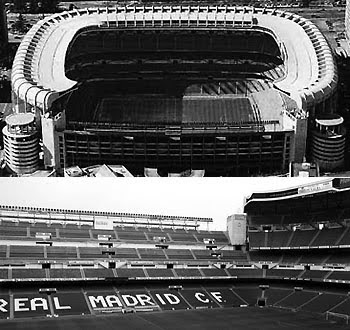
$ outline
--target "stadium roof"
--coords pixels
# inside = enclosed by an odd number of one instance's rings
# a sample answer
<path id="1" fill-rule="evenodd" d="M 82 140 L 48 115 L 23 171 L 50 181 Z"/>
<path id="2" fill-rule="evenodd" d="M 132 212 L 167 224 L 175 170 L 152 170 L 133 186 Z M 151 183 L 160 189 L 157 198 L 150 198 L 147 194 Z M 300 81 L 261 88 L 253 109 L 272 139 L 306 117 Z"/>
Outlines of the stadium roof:
<path id="1" fill-rule="evenodd" d="M 349 178 L 342 179 L 338 178 L 328 178 L 319 181 L 306 184 L 298 185 L 298 186 L 285 189 L 281 189 L 258 193 L 253 193 L 248 197 L 246 199 L 246 205 L 252 202 L 256 201 L 261 202 L 276 201 L 286 199 L 302 197 L 306 195 L 312 195 L 329 191 L 341 191 L 350 189 Z"/>
<path id="2" fill-rule="evenodd" d="M 115 212 L 108 212 L 88 210 L 59 209 L 54 208 L 26 207 L 10 205 L 0 205 L 0 216 L 10 216 L 14 213 L 13 217 L 17 218 L 18 213 L 23 219 L 28 213 L 30 218 L 37 216 L 37 219 L 41 219 L 45 218 L 52 219 L 59 214 L 66 216 L 59 219 L 64 220 L 93 220 L 93 217 L 103 217 L 120 218 L 121 220 L 131 218 L 135 220 L 140 219 L 140 220 L 144 219 L 152 221 L 164 221 L 189 222 L 213 222 L 212 218 L 197 217 L 175 216 L 164 215 L 146 214 L 121 213 Z"/>
<path id="3" fill-rule="evenodd" d="M 337 81 L 337 72 L 331 51 L 325 39 L 318 29 L 309 21 L 297 15 L 273 9 L 220 6 L 123 6 L 112 8 L 101 8 L 74 10 L 53 15 L 42 20 L 33 26 L 20 45 L 13 64 L 12 79 L 13 89 L 19 98 L 32 106 L 41 108 L 45 113 L 49 109 L 53 101 L 76 85 L 75 81 L 68 79 L 65 74 L 65 58 L 70 44 L 79 31 L 88 27 L 108 29 L 129 28 L 146 28 L 157 29 L 165 26 L 189 29 L 229 29 L 233 30 L 258 28 L 274 36 L 282 52 L 287 70 L 286 75 L 281 80 L 274 82 L 276 87 L 290 95 L 297 103 L 300 108 L 306 109 L 328 98 L 334 91 Z"/>

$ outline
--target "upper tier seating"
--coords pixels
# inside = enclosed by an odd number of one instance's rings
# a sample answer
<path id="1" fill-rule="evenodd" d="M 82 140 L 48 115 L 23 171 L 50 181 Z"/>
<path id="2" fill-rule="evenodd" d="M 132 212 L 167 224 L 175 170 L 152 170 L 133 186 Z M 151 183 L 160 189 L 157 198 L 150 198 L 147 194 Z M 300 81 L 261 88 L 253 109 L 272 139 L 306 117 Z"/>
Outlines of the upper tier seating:
<path id="1" fill-rule="evenodd" d="M 202 275 L 199 269 L 193 268 L 179 268 L 175 269 L 176 274 L 180 277 L 202 277 Z"/>
<path id="2" fill-rule="evenodd" d="M 112 230 L 105 230 L 91 229 L 92 234 L 93 238 L 97 239 L 100 236 L 104 235 L 106 236 L 111 238 L 109 239 L 116 239 L 116 236 L 114 231 Z"/>
<path id="3" fill-rule="evenodd" d="M 320 280 L 325 278 L 329 273 L 329 271 L 310 270 L 309 270 L 307 270 L 301 274 L 300 277 L 304 279 L 315 279 Z"/>
<path id="4" fill-rule="evenodd" d="M 283 230 L 264 232 L 256 232 L 252 231 L 248 232 L 250 244 L 250 248 L 263 247 L 289 247 L 328 246 L 343 245 L 350 244 L 350 235 L 348 228 L 324 228 L 320 230 L 314 229 L 307 229 L 291 231 Z"/>
<path id="5" fill-rule="evenodd" d="M 100 268 L 85 268 L 84 271 L 85 277 L 88 278 L 101 278 L 114 277 L 114 274 L 112 269 Z"/>
<path id="6" fill-rule="evenodd" d="M 36 238 L 43 233 L 46 234 L 51 235 L 51 239 L 53 239 L 57 238 L 57 233 L 56 228 L 53 227 L 55 226 L 46 227 L 48 226 L 40 226 L 36 224 L 35 226 L 31 227 L 29 227 L 30 232 L 30 236 Z"/>
<path id="7" fill-rule="evenodd" d="M 0 245 L 0 259 L 4 259 L 6 258 L 7 250 L 7 246 L 5 245 Z"/>
<path id="8" fill-rule="evenodd" d="M 211 259 L 216 259 L 216 257 L 212 257 L 211 254 L 214 251 L 208 250 L 201 250 L 193 249 L 192 251 L 196 258 L 197 259 L 206 259 L 204 260 Z"/>
<path id="9" fill-rule="evenodd" d="M 67 56 L 67 62 L 72 63 L 83 56 L 86 63 L 86 57 L 90 58 L 94 55 L 95 58 L 100 58 L 104 55 L 106 59 L 112 56 L 119 59 L 132 58 L 147 58 L 151 56 L 155 57 L 158 53 L 163 54 L 165 53 L 170 54 L 175 53 L 175 58 L 179 57 L 183 54 L 189 53 L 194 54 L 192 58 L 200 58 L 204 56 L 200 53 L 208 54 L 208 51 L 223 54 L 230 52 L 231 55 L 243 53 L 247 56 L 251 53 L 256 56 L 280 57 L 280 51 L 274 39 L 270 36 L 266 34 L 257 32 L 247 35 L 243 37 L 235 34 L 222 34 L 218 31 L 214 34 L 193 34 L 169 31 L 162 34 L 154 33 L 149 31 L 137 34 L 121 31 L 116 36 L 107 31 L 96 34 L 95 31 L 88 31 L 80 33 L 73 43 Z"/>
<path id="10" fill-rule="evenodd" d="M 334 253 L 332 253 L 328 259 L 326 259 L 325 263 L 328 264 L 349 264 L 350 262 L 350 257 L 349 259 L 350 253 L 350 252 L 345 250 L 338 250 Z"/>
<path id="11" fill-rule="evenodd" d="M 146 235 L 150 241 L 158 241 L 154 239 L 161 237 L 166 239 L 166 241 L 170 239 L 169 238 L 166 232 L 164 232 L 160 229 L 157 230 L 157 228 L 153 228 L 149 231 L 145 230 Z"/>
<path id="12" fill-rule="evenodd" d="M 165 252 L 166 256 L 167 255 L 169 259 L 175 260 L 178 259 L 182 259 L 187 260 L 185 259 L 193 260 L 194 258 L 190 250 L 188 249 L 169 249 L 165 250 Z"/>
<path id="13" fill-rule="evenodd" d="M 260 269 L 249 268 L 245 269 L 229 268 L 231 269 L 227 269 L 228 272 L 230 276 L 234 276 L 246 278 L 261 278 L 263 274 L 263 271 Z"/>
<path id="14" fill-rule="evenodd" d="M 102 254 L 102 251 L 105 249 L 93 247 L 79 247 L 80 258 L 108 258 L 108 255 L 104 254 Z"/>
<path id="15" fill-rule="evenodd" d="M 246 263 L 248 262 L 247 257 L 247 253 L 243 252 L 244 251 L 226 250 L 220 250 L 221 255 L 220 259 L 222 260 L 229 261 L 233 261 L 237 263 Z"/>
<path id="16" fill-rule="evenodd" d="M 216 276 L 228 276 L 228 275 L 224 269 L 208 268 L 210 269 L 203 268 L 202 271 L 203 272 L 205 276 L 215 277 Z"/>
<path id="17" fill-rule="evenodd" d="M 160 259 L 166 259 L 166 257 L 163 249 L 147 248 L 138 248 L 138 251 L 140 255 L 141 259 L 149 260 Z"/>
<path id="18" fill-rule="evenodd" d="M 10 249 L 10 258 L 14 258 L 29 259 L 33 258 L 38 259 L 43 259 L 44 257 L 44 247 L 42 246 L 30 246 L 16 245 L 12 245 Z"/>
<path id="19" fill-rule="evenodd" d="M 289 269 L 268 269 L 266 272 L 266 277 L 276 277 L 281 278 L 279 277 L 286 278 L 296 278 L 299 276 L 302 271 L 303 270 Z"/>
<path id="20" fill-rule="evenodd" d="M 116 271 L 118 277 L 146 277 L 143 268 L 117 268 Z"/>
<path id="21" fill-rule="evenodd" d="M 20 221 L 22 222 L 0 221 L 0 237 L 19 238 L 27 238 L 59 240 L 70 240 L 87 241 L 100 239 L 104 239 L 124 241 L 145 241 L 157 243 L 159 237 L 165 239 L 164 243 L 175 242 L 204 243 L 203 239 L 211 239 L 215 240 L 215 244 L 225 245 L 229 243 L 228 239 L 223 231 L 204 231 L 177 229 L 175 230 L 168 228 L 154 228 L 126 226 L 122 227 L 118 226 L 111 230 L 98 230 L 89 225 L 84 225 L 80 226 L 73 224 L 52 223 L 38 222 L 32 224 L 28 222 Z"/>
<path id="22" fill-rule="evenodd" d="M 115 255 L 113 255 L 113 258 L 120 259 L 139 259 L 139 257 L 135 248 L 117 248 L 115 249 L 111 249 L 111 251 L 115 251 Z"/>
<path id="23" fill-rule="evenodd" d="M 250 247 L 264 247 L 266 246 L 265 242 L 267 233 L 263 232 L 248 232 L 249 238 Z"/>
<path id="24" fill-rule="evenodd" d="M 337 280 L 350 281 L 350 272 L 348 271 L 333 271 L 327 278 L 327 280 Z"/>
<path id="25" fill-rule="evenodd" d="M 268 232 L 267 235 L 268 240 L 267 241 L 267 246 L 272 247 L 283 247 L 288 246 L 289 239 L 291 235 L 291 232 L 289 231 L 276 231 L 274 232 Z"/>
<path id="26" fill-rule="evenodd" d="M 250 260 L 253 262 L 267 261 L 274 262 L 278 262 L 280 261 L 282 256 L 281 252 L 277 251 L 266 251 L 260 250 L 262 251 L 251 251 L 249 252 Z"/>
<path id="27" fill-rule="evenodd" d="M 4 279 L 8 279 L 8 274 L 9 270 L 7 269 L 0 269 L 0 280 Z"/>
<path id="28" fill-rule="evenodd" d="M 175 231 L 167 231 L 168 235 L 170 236 L 171 240 L 181 242 L 197 242 L 196 238 L 191 234 L 193 233 L 187 233 L 185 230 L 181 230 L 179 229 Z"/>
<path id="29" fill-rule="evenodd" d="M 40 278 L 46 278 L 46 273 L 44 269 L 19 269 L 13 268 L 12 271 L 12 279 L 21 279 Z"/>
<path id="30" fill-rule="evenodd" d="M 283 257 L 281 261 L 279 262 L 282 264 L 295 264 L 300 259 L 301 255 L 294 253 L 292 254 L 283 254 Z"/>
<path id="31" fill-rule="evenodd" d="M 195 233 L 194 234 L 200 242 L 203 242 L 203 239 L 214 239 L 216 244 L 229 244 L 228 240 L 225 234 L 224 233 L 219 231 L 215 232 L 207 232 L 209 233 L 203 232 L 199 232 L 191 231 L 191 233 Z"/>
<path id="32" fill-rule="evenodd" d="M 7 226 L 1 226 L 0 235 L 0 237 L 27 237 L 27 228 L 23 227 Z"/>
<path id="33" fill-rule="evenodd" d="M 175 276 L 172 270 L 171 269 L 155 268 L 147 268 L 146 271 L 149 277 L 173 277 Z"/>
<path id="34" fill-rule="evenodd" d="M 129 228 L 124 228 L 124 230 L 120 228 L 117 228 L 117 234 L 119 239 L 122 240 L 129 240 L 134 241 L 132 240 L 139 241 L 146 241 L 147 239 L 146 235 L 145 234 L 144 229 L 135 230 L 135 229 L 128 227 Z"/>
<path id="35" fill-rule="evenodd" d="M 331 246 L 336 245 L 336 244 L 344 231 L 344 228 L 340 228 L 330 229 L 325 228 L 321 230 L 320 229 L 319 233 L 316 238 L 311 244 L 311 246 Z"/>
<path id="36" fill-rule="evenodd" d="M 302 255 L 298 262 L 301 264 L 323 264 L 325 260 L 329 257 L 329 254 L 319 253 L 317 252 L 319 251 L 315 251 L 315 253 L 306 253 Z"/>
<path id="37" fill-rule="evenodd" d="M 61 228 L 63 229 L 59 229 L 59 234 L 60 238 L 69 238 L 86 239 L 90 239 L 90 234 L 88 230 L 82 228 L 80 229 L 74 229 Z"/>
<path id="38" fill-rule="evenodd" d="M 82 276 L 80 269 L 68 269 L 64 268 L 60 269 L 58 268 L 56 269 L 49 269 L 50 278 L 52 279 L 55 278 L 81 278 Z"/>
<path id="39" fill-rule="evenodd" d="M 345 234 L 338 243 L 340 245 L 350 245 L 350 229 L 349 226 L 346 230 Z"/>
<path id="40" fill-rule="evenodd" d="M 310 243 L 317 232 L 316 230 L 296 230 L 293 235 L 292 239 L 289 246 L 294 247 L 304 246 L 308 246 L 311 244 Z"/>
<path id="41" fill-rule="evenodd" d="M 57 259 L 55 258 L 64 259 L 76 259 L 77 257 L 77 249 L 76 247 L 64 246 L 48 246 L 46 247 L 47 253 L 47 258 L 48 258 Z"/>

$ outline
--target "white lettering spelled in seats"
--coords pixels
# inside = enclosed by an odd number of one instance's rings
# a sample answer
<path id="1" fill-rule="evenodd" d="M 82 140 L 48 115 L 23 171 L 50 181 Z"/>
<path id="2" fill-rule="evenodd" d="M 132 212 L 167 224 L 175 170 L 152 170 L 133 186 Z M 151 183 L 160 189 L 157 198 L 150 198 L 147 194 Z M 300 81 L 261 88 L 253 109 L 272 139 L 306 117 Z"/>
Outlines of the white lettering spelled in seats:
<path id="1" fill-rule="evenodd" d="M 219 302 L 221 303 L 222 301 L 222 297 L 220 292 L 210 292 L 215 299 Z"/>
<path id="2" fill-rule="evenodd" d="M 150 305 L 154 306 L 155 304 L 151 301 L 151 297 L 146 294 L 137 294 L 136 296 L 142 306 L 149 305 Z"/>
<path id="3" fill-rule="evenodd" d="M 6 300 L 2 299 L 0 299 L 0 312 L 6 313 L 8 310 L 4 308 L 7 304 L 8 306 L 8 302 Z"/>
<path id="4" fill-rule="evenodd" d="M 70 310 L 71 308 L 71 306 L 61 306 L 59 300 L 59 298 L 57 297 L 53 297 L 53 299 L 54 305 L 56 310 Z"/>
<path id="5" fill-rule="evenodd" d="M 156 293 L 158 294 L 155 294 L 156 298 L 159 300 L 162 305 L 166 305 L 166 303 L 163 299 L 160 294 Z"/>
<path id="6" fill-rule="evenodd" d="M 107 303 L 109 307 L 114 307 L 114 304 L 116 304 L 120 307 L 124 307 L 123 306 L 118 296 L 114 295 L 110 295 L 105 297 Z"/>
<path id="7" fill-rule="evenodd" d="M 30 300 L 31 310 L 33 311 L 37 310 L 37 307 L 41 307 L 44 310 L 48 310 L 48 303 L 46 299 L 42 298 L 34 298 Z"/>
<path id="8" fill-rule="evenodd" d="M 29 308 L 27 307 L 25 307 L 25 302 L 28 301 L 28 298 L 15 298 L 14 301 L 14 310 L 17 311 L 29 311 Z"/>
<path id="9" fill-rule="evenodd" d="M 98 296 L 96 297 L 92 296 L 88 296 L 90 303 L 92 307 L 93 308 L 97 308 L 96 302 L 97 303 L 102 304 L 103 307 L 107 307 L 106 301 L 105 300 L 103 296 Z"/>
<path id="10" fill-rule="evenodd" d="M 209 299 L 208 298 L 204 299 L 201 298 L 206 296 L 202 293 L 198 292 L 194 294 L 196 295 L 194 296 L 198 299 L 197 300 L 201 301 L 203 303 L 209 303 Z"/>
<path id="11" fill-rule="evenodd" d="M 138 300 L 133 296 L 129 295 L 122 295 L 122 297 L 125 303 L 128 307 L 135 306 L 138 304 Z"/>
<path id="12" fill-rule="evenodd" d="M 170 293 L 166 293 L 165 292 L 164 297 L 167 299 L 170 304 L 175 305 L 180 303 L 180 299 L 175 295 Z"/>

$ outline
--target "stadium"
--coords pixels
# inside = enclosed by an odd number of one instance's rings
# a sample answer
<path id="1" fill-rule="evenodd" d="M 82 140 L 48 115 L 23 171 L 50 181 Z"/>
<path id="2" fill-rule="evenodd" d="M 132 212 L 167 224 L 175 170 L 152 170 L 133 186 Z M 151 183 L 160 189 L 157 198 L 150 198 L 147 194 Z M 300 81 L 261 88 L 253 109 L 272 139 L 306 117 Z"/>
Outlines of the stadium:
<path id="1" fill-rule="evenodd" d="M 343 122 L 335 115 L 336 105 L 337 71 L 331 51 L 325 39 L 314 24 L 298 15 L 274 9 L 224 6 L 136 5 L 74 10 L 53 15 L 38 22 L 25 37 L 19 47 L 13 64 L 12 77 L 13 103 L 17 113 L 30 112 L 36 115 L 36 121 L 44 155 L 44 167 L 62 174 L 65 168 L 73 166 L 86 167 L 98 164 L 123 165 L 134 175 L 154 175 L 196 170 L 209 176 L 239 176 L 286 173 L 290 162 L 312 161 L 319 163 L 323 170 L 331 170 L 342 165 L 344 161 L 345 136 L 337 127 Z"/>
<path id="2" fill-rule="evenodd" d="M 185 329 L 225 329 L 234 327 L 238 329 L 281 329 L 310 329 L 347 328 L 350 312 L 349 285 L 350 281 L 349 262 L 350 245 L 349 208 L 350 179 L 328 179 L 278 191 L 258 192 L 245 197 L 244 212 L 227 217 L 227 231 L 218 231 L 198 229 L 212 222 L 212 218 L 104 212 L 41 208 L 4 205 L 0 206 L 0 257 L 0 329 L 39 328 L 60 329 L 64 327 L 71 329 L 89 329 L 106 326 L 121 329 L 159 328 L 164 329 L 178 329 L 180 324 Z"/>

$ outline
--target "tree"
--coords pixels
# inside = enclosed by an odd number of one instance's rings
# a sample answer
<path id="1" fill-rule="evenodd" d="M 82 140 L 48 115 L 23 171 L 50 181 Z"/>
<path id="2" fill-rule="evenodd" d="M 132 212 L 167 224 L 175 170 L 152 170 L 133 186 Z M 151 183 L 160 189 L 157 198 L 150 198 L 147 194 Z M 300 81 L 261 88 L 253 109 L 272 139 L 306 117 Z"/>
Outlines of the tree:
<path id="1" fill-rule="evenodd" d="M 41 3 L 42 12 L 47 13 L 53 13 L 57 11 L 57 9 L 59 1 L 57 0 L 43 0 L 39 1 L 36 1 Z"/>
<path id="2" fill-rule="evenodd" d="M 57 0 L 14 0 L 14 9 L 16 12 L 25 13 L 52 13 L 57 12 L 57 9 L 59 1 Z"/>
<path id="3" fill-rule="evenodd" d="M 19 15 L 15 22 L 11 26 L 13 30 L 21 34 L 24 34 L 29 31 L 30 27 L 30 25 L 23 16 L 24 15 L 20 14 Z"/>

